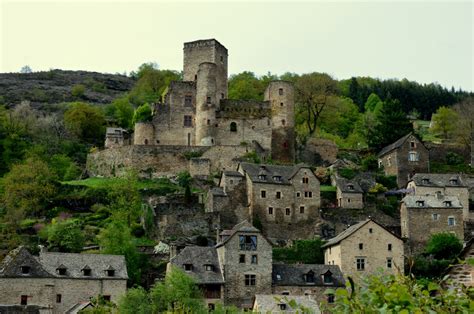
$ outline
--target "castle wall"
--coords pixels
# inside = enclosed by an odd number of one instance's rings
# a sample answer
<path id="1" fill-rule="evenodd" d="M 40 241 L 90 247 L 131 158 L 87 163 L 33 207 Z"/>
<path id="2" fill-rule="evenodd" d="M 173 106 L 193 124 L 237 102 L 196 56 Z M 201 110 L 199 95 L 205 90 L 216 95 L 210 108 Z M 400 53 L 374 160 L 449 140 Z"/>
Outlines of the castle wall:
<path id="1" fill-rule="evenodd" d="M 270 120 L 269 118 L 259 118 L 251 119 L 242 117 L 240 118 L 219 118 L 215 121 L 218 126 L 215 131 L 216 144 L 233 145 L 239 145 L 245 143 L 250 144 L 254 141 L 257 141 L 264 149 L 271 150 L 271 142 L 272 130 Z M 231 124 L 235 125 L 235 128 L 231 128 Z"/>
<path id="2" fill-rule="evenodd" d="M 196 102 L 196 145 L 207 146 L 215 145 L 215 129 L 216 121 L 215 114 L 219 101 L 217 98 L 217 66 L 213 63 L 200 63 L 197 75 Z"/>
<path id="3" fill-rule="evenodd" d="M 153 123 L 145 122 L 138 122 L 135 124 L 134 139 L 134 144 L 137 145 L 154 145 L 155 140 L 154 139 L 154 125 Z"/>

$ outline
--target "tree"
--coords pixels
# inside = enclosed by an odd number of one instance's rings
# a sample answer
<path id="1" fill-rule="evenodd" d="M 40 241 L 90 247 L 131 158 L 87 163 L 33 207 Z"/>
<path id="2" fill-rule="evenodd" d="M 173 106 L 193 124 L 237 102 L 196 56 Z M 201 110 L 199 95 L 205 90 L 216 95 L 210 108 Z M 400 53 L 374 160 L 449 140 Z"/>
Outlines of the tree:
<path id="1" fill-rule="evenodd" d="M 305 74 L 299 77 L 295 84 L 296 100 L 297 105 L 301 106 L 302 110 L 305 114 L 306 124 L 309 131 L 309 135 L 313 135 L 319 125 L 318 122 L 321 114 L 328 104 L 328 96 L 335 95 L 337 90 L 337 86 L 336 81 L 331 78 L 328 74 L 322 73 L 311 73 L 309 74 Z"/>
<path id="2" fill-rule="evenodd" d="M 356 286 L 350 277 L 346 289 L 327 289 L 326 294 L 335 294 L 335 304 L 330 307 L 326 306 L 327 309 L 335 313 L 467 313 L 472 312 L 473 301 L 470 298 L 468 289 L 461 287 L 457 289 L 443 288 L 442 282 L 428 281 L 426 285 L 420 284 L 412 276 L 394 275 L 384 275 L 379 274 L 369 276 L 362 285 Z"/>
<path id="3" fill-rule="evenodd" d="M 426 253 L 431 254 L 437 259 L 452 259 L 456 258 L 461 251 L 463 247 L 462 242 L 454 234 L 448 233 L 438 233 L 432 235 L 428 241 L 425 249 Z"/>
<path id="4" fill-rule="evenodd" d="M 147 103 L 145 103 L 137 108 L 134 113 L 133 120 L 133 124 L 137 123 L 138 122 L 147 122 L 152 120 L 152 111 L 150 105 Z"/>
<path id="5" fill-rule="evenodd" d="M 71 104 L 69 109 L 64 114 L 64 121 L 67 129 L 73 134 L 85 142 L 98 144 L 103 142 L 105 131 L 105 118 L 101 109 L 82 102 L 77 102 Z"/>
<path id="6" fill-rule="evenodd" d="M 228 96 L 230 99 L 251 100 L 263 100 L 263 94 L 269 82 L 264 82 L 257 77 L 253 72 L 247 71 L 238 74 L 232 75 L 229 79 L 229 83 Z"/>
<path id="7" fill-rule="evenodd" d="M 304 240 L 295 240 L 293 247 L 277 247 L 273 248 L 273 259 L 277 261 L 281 261 L 289 263 L 319 264 L 324 263 L 324 253 L 322 248 L 321 248 L 324 243 L 321 239 L 317 238 L 316 239 Z"/>
<path id="8" fill-rule="evenodd" d="M 470 147 L 473 140 L 472 137 L 474 133 L 474 97 L 469 97 L 453 106 L 453 110 L 458 114 L 458 119 L 454 126 L 455 128 L 453 134 L 455 141 L 466 148 L 468 151 Z"/>
<path id="9" fill-rule="evenodd" d="M 80 98 L 84 96 L 86 89 L 87 88 L 83 85 L 81 84 L 77 84 L 73 86 L 71 90 L 71 95 L 76 98 Z"/>
<path id="10" fill-rule="evenodd" d="M 120 313 L 127 314 L 133 314 L 137 313 L 144 314 L 152 314 L 150 299 L 149 300 L 148 293 L 141 287 L 135 287 L 137 288 L 132 288 L 128 290 L 126 294 L 118 301 L 118 306 Z"/>
<path id="11" fill-rule="evenodd" d="M 150 297 L 152 305 L 152 313 L 158 313 L 172 311 L 187 313 L 202 312 L 204 309 L 204 304 L 202 292 L 197 285 L 194 279 L 189 276 L 179 269 L 175 267 L 166 275 L 165 281 L 157 284 L 150 290 Z"/>
<path id="12" fill-rule="evenodd" d="M 433 114 L 432 119 L 432 125 L 430 131 L 434 133 L 438 133 L 442 135 L 443 139 L 451 138 L 454 133 L 456 129 L 456 125 L 459 119 L 458 113 L 452 109 L 444 106 L 439 107 L 435 114 Z"/>
<path id="13" fill-rule="evenodd" d="M 26 65 L 22 67 L 20 71 L 20 73 L 24 74 L 28 73 L 32 73 L 32 70 L 30 66 L 28 65 Z"/>
<path id="14" fill-rule="evenodd" d="M 133 107 L 126 96 L 119 98 L 115 99 L 106 109 L 106 113 L 108 117 L 112 118 L 116 121 L 117 125 L 123 128 L 128 129 L 133 128 L 133 121 L 134 111 Z"/>
<path id="15" fill-rule="evenodd" d="M 51 224 L 45 230 L 49 248 L 57 250 L 61 252 L 80 252 L 84 246 L 85 240 L 84 235 L 77 220 L 68 219 L 63 221 L 59 220 L 53 220 Z"/>
<path id="16" fill-rule="evenodd" d="M 56 177 L 45 162 L 35 158 L 29 158 L 22 163 L 14 165 L 9 173 L 5 176 L 3 184 L 4 186 L 4 194 L 3 198 L 7 209 L 7 217 L 12 218 L 19 218 L 25 215 L 38 216 L 43 214 L 51 198 L 55 195 L 56 191 L 55 181 Z"/>
<path id="17" fill-rule="evenodd" d="M 382 101 L 378 95 L 374 93 L 371 93 L 366 102 L 364 106 L 365 110 L 366 111 L 375 112 L 379 112 L 383 106 L 383 102 Z"/>

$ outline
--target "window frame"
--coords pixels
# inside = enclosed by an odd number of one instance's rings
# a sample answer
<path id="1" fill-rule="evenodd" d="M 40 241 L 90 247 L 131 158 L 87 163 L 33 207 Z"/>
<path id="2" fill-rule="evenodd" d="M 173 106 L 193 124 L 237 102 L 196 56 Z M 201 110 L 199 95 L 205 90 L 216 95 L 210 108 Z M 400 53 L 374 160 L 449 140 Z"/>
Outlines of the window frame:
<path id="1" fill-rule="evenodd" d="M 244 277 L 244 282 L 245 286 L 249 287 L 253 287 L 256 286 L 256 275 L 254 274 L 245 274 Z"/>

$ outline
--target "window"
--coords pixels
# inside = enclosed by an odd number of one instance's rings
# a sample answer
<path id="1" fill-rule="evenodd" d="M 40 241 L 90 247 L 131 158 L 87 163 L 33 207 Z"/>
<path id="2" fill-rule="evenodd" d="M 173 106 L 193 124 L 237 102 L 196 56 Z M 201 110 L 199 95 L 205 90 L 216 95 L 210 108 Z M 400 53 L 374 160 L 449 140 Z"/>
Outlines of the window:
<path id="1" fill-rule="evenodd" d="M 284 291 L 280 294 L 285 295 L 290 295 L 289 291 Z"/>
<path id="2" fill-rule="evenodd" d="M 193 106 L 192 105 L 192 96 L 190 95 L 186 95 L 184 101 L 184 106 L 189 107 Z"/>
<path id="3" fill-rule="evenodd" d="M 223 62 L 224 60 L 224 58 L 221 54 L 220 59 L 220 61 Z"/>
<path id="4" fill-rule="evenodd" d="M 187 271 L 192 271 L 193 267 L 193 265 L 188 263 L 189 264 L 184 264 L 183 267 L 184 265 L 184 270 Z"/>
<path id="5" fill-rule="evenodd" d="M 286 311 L 287 309 L 287 305 L 284 303 L 280 303 L 279 305 L 279 309 L 283 311 Z"/>
<path id="6" fill-rule="evenodd" d="M 388 157 L 387 160 L 387 165 L 390 166 L 391 166 L 391 157 Z"/>
<path id="7" fill-rule="evenodd" d="M 239 263 L 245 263 L 245 258 L 246 260 L 245 255 L 246 254 L 240 254 L 239 257 Z"/>
<path id="8" fill-rule="evenodd" d="M 208 310 L 210 311 L 214 311 L 215 309 L 215 304 L 211 303 L 209 303 L 208 306 Z"/>
<path id="9" fill-rule="evenodd" d="M 427 178 L 423 178 L 422 180 L 422 184 L 427 184 L 431 181 Z"/>
<path id="10" fill-rule="evenodd" d="M 382 161 L 380 160 L 378 160 L 378 166 L 380 169 L 383 165 Z"/>
<path id="11" fill-rule="evenodd" d="M 24 274 L 29 274 L 30 272 L 30 268 L 31 270 L 30 266 L 21 266 L 21 273 Z"/>
<path id="12" fill-rule="evenodd" d="M 276 199 L 281 199 L 281 193 L 282 192 L 278 191 L 276 193 Z"/>
<path id="13" fill-rule="evenodd" d="M 231 122 L 230 127 L 230 132 L 237 132 L 237 126 L 236 122 Z"/>
<path id="14" fill-rule="evenodd" d="M 412 162 L 419 161 L 419 154 L 416 152 L 409 152 L 408 160 Z"/>
<path id="15" fill-rule="evenodd" d="M 440 215 L 436 213 L 435 213 L 433 214 L 432 215 L 432 220 L 435 221 L 439 220 Z"/>
<path id="16" fill-rule="evenodd" d="M 64 267 L 58 267 L 56 271 L 57 271 L 57 274 L 62 276 L 66 275 L 67 271 L 68 270 Z"/>
<path id="17" fill-rule="evenodd" d="M 260 175 L 258 176 L 259 180 L 266 180 L 266 175 Z"/>
<path id="18" fill-rule="evenodd" d="M 349 198 L 347 200 L 349 204 L 351 201 L 351 199 Z"/>
<path id="19" fill-rule="evenodd" d="M 303 177 L 302 180 L 303 185 L 304 184 L 308 184 L 309 182 L 309 178 L 307 177 Z"/>
<path id="20" fill-rule="evenodd" d="M 213 265 L 209 264 L 206 264 L 205 266 L 205 270 L 208 271 L 213 271 L 214 269 Z"/>
<path id="21" fill-rule="evenodd" d="M 301 193 L 300 192 L 296 192 L 296 197 L 300 197 L 301 195 Z"/>
<path id="22" fill-rule="evenodd" d="M 61 294 L 57 294 L 56 297 L 56 303 L 61 303 L 62 297 L 62 295 Z"/>
<path id="23" fill-rule="evenodd" d="M 305 207 L 304 206 L 300 206 L 300 214 L 304 214 L 305 210 Z"/>
<path id="24" fill-rule="evenodd" d="M 410 144 L 410 148 L 416 148 L 416 144 L 415 141 L 411 141 Z"/>
<path id="25" fill-rule="evenodd" d="M 261 198 L 266 198 L 266 191 L 265 190 L 261 190 Z"/>
<path id="26" fill-rule="evenodd" d="M 273 207 L 269 207 L 268 209 L 268 213 L 269 215 L 273 215 Z"/>
<path id="27" fill-rule="evenodd" d="M 357 258 L 356 261 L 356 266 L 357 270 L 362 271 L 365 269 L 365 258 Z"/>
<path id="28" fill-rule="evenodd" d="M 257 236 L 245 236 L 241 235 L 240 237 L 239 235 L 240 249 L 241 250 L 248 250 L 255 251 L 257 248 Z"/>
<path id="29" fill-rule="evenodd" d="M 283 95 L 283 88 L 279 88 L 279 95 Z"/>
<path id="30" fill-rule="evenodd" d="M 450 201 L 446 201 L 444 203 L 446 208 L 447 207 L 451 207 L 452 206 L 452 202 Z"/>
<path id="31" fill-rule="evenodd" d="M 373 233 L 373 229 L 371 228 L 369 228 L 369 233 Z"/>
<path id="32" fill-rule="evenodd" d="M 86 266 L 85 268 L 84 266 L 83 270 L 82 268 L 83 276 L 91 276 L 91 269 Z"/>
<path id="33" fill-rule="evenodd" d="M 189 115 L 185 115 L 184 118 L 184 126 L 187 127 L 192 127 L 192 117 Z"/>
<path id="34" fill-rule="evenodd" d="M 291 212 L 290 208 L 286 208 L 285 211 L 285 212 L 287 216 L 291 214 Z"/>
<path id="35" fill-rule="evenodd" d="M 257 255 L 252 255 L 251 260 L 251 264 L 258 264 L 258 259 Z"/>
<path id="36" fill-rule="evenodd" d="M 352 184 L 348 184 L 347 186 L 348 190 L 354 190 L 354 185 Z"/>
<path id="37" fill-rule="evenodd" d="M 335 302 L 335 295 L 333 294 L 328 294 L 327 297 L 327 302 L 331 304 Z"/>
<path id="38" fill-rule="evenodd" d="M 323 283 L 326 284 L 331 284 L 333 283 L 333 279 L 332 274 L 330 271 L 328 271 L 324 274 L 323 275 Z"/>
<path id="39" fill-rule="evenodd" d="M 197 75 L 195 75 L 194 78 L 195 82 L 197 79 Z"/>
<path id="40" fill-rule="evenodd" d="M 109 302 L 111 301 L 111 296 L 109 295 L 104 295 L 102 296 L 104 301 Z"/>
<path id="41" fill-rule="evenodd" d="M 312 198 L 312 192 L 310 191 L 305 191 L 304 193 L 304 197 L 307 198 Z"/>
<path id="42" fill-rule="evenodd" d="M 284 127 L 286 125 L 286 121 L 283 119 L 282 118 L 281 122 Z"/>
<path id="43" fill-rule="evenodd" d="M 392 258 L 387 258 L 387 268 L 392 268 Z"/>
<path id="44" fill-rule="evenodd" d="M 392 251 L 392 244 L 388 244 L 388 251 Z"/>
<path id="45" fill-rule="evenodd" d="M 453 217 L 448 217 L 448 226 L 454 226 L 455 224 L 455 218 Z"/>
<path id="46" fill-rule="evenodd" d="M 246 274 L 245 277 L 245 286 L 255 286 L 256 284 L 256 275 L 250 275 Z"/>
<path id="47" fill-rule="evenodd" d="M 306 283 L 313 283 L 315 282 L 315 278 L 314 273 L 313 271 L 309 271 L 308 273 L 304 275 L 305 279 L 304 277 Z"/>
<path id="48" fill-rule="evenodd" d="M 458 185 L 458 180 L 454 178 L 452 179 L 450 179 L 450 184 L 453 185 Z"/>
<path id="49" fill-rule="evenodd" d="M 27 305 L 28 303 L 28 296 L 26 295 L 21 295 L 21 305 Z"/>
<path id="50" fill-rule="evenodd" d="M 209 96 L 208 95 L 206 100 L 207 104 L 211 104 L 211 97 Z"/>
<path id="51" fill-rule="evenodd" d="M 416 201 L 416 205 L 419 207 L 423 207 L 424 205 L 424 201 L 420 200 L 418 201 Z"/>
<path id="52" fill-rule="evenodd" d="M 282 101 L 280 104 L 280 106 L 283 106 L 284 105 Z"/>
<path id="53" fill-rule="evenodd" d="M 115 270 L 113 269 L 108 269 L 107 271 L 106 269 L 107 276 L 110 277 L 114 277 L 115 275 Z"/>
<path id="54" fill-rule="evenodd" d="M 282 180 L 281 176 L 273 176 L 273 180 L 276 182 L 282 182 Z"/>
<path id="55" fill-rule="evenodd" d="M 363 248 L 363 243 L 359 243 L 359 250 L 362 250 Z"/>

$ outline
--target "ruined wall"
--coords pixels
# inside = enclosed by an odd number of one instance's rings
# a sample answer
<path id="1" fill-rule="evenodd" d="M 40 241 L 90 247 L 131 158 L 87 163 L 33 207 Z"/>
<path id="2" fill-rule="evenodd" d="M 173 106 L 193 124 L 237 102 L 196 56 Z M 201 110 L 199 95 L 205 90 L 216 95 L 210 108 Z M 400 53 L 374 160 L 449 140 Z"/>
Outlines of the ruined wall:
<path id="1" fill-rule="evenodd" d="M 153 123 L 147 122 L 138 122 L 135 124 L 134 131 L 134 144 L 137 145 L 154 145 L 155 143 L 155 131 Z"/>
<path id="2" fill-rule="evenodd" d="M 206 178 L 210 175 L 211 171 L 210 170 L 211 164 L 209 159 L 205 158 L 191 158 L 189 162 L 189 172 L 192 177 L 195 177 Z"/>

